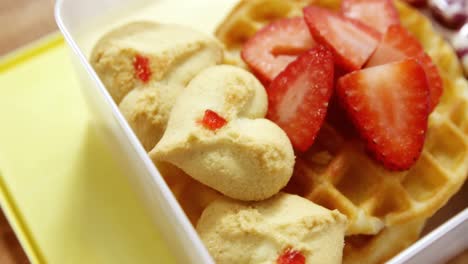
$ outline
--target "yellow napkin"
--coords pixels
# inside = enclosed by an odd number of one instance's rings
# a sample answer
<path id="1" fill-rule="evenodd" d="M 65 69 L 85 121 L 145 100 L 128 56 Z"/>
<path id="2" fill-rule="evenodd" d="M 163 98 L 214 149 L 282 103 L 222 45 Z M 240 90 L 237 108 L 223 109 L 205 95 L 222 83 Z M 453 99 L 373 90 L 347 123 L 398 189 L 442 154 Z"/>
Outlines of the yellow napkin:
<path id="1" fill-rule="evenodd" d="M 0 175 L 0 202 L 28 255 L 33 263 L 170 263 L 174 262 L 154 225 L 127 179 L 111 156 L 108 148 L 100 142 L 95 129 L 89 121 L 91 115 L 83 99 L 69 59 L 68 50 L 60 36 L 55 35 L 0 61 Z"/>

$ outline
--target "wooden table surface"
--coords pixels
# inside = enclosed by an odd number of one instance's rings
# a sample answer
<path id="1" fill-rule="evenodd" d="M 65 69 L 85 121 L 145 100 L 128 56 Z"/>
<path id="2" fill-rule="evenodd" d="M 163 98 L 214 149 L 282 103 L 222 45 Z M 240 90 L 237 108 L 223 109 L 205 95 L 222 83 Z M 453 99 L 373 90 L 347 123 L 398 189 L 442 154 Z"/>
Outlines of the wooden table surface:
<path id="1" fill-rule="evenodd" d="M 53 10 L 54 0 L 0 0 L 0 29 L 0 56 L 8 52 L 42 36 L 56 29 L 56 25 L 53 16 Z"/>
<path id="2" fill-rule="evenodd" d="M 11 51 L 43 36 L 57 29 L 53 16 L 53 10 L 54 0 L 0 0 L 0 25 L 8 25 L 0 27 L 0 56 L 1 56 Z M 6 264 L 29 263 L 21 247 L 3 214 L 0 209 L 0 264 Z M 465 252 L 457 258 L 450 263 L 468 263 L 468 252 Z"/>
<path id="3" fill-rule="evenodd" d="M 53 15 L 53 10 L 54 0 L 0 0 L 0 36 L 0 56 L 11 51 L 40 37 L 57 29 Z M 26 256 L 3 214 L 0 209 L 0 264 L 8 264 L 29 263 Z"/>

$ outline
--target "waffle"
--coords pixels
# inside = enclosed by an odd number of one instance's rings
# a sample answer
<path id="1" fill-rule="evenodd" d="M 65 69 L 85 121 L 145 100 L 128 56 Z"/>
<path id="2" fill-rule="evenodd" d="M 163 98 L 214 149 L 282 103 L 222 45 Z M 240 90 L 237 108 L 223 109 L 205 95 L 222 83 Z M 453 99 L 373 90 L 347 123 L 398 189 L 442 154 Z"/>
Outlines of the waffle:
<path id="1" fill-rule="evenodd" d="M 397 225 L 383 229 L 378 235 L 357 235 L 345 237 L 345 245 L 343 255 L 343 264 L 349 264 L 383 263 L 413 243 L 419 238 L 420 234 L 423 229 L 425 221 L 422 219 L 416 219 L 406 223 Z"/>
<path id="2" fill-rule="evenodd" d="M 337 209 L 348 216 L 349 222 L 344 259 L 344 263 L 377 263 L 389 258 L 417 239 L 425 219 L 432 215 L 447 202 L 450 197 L 459 190 L 466 178 L 468 169 L 468 84 L 462 73 L 462 69 L 451 47 L 433 29 L 430 21 L 417 11 L 402 3 L 396 2 L 402 24 L 420 40 L 425 49 L 438 67 L 444 83 L 444 93 L 439 104 L 429 118 L 429 125 L 424 148 L 420 158 L 410 170 L 402 172 L 393 172 L 386 170 L 367 156 L 364 148 L 350 124 L 346 126 L 346 120 L 334 120 L 333 112 L 340 112 L 339 107 L 333 107 L 313 147 L 305 153 L 297 153 L 297 162 L 294 175 L 285 190 L 302 196 L 330 209 Z M 246 68 L 239 55 L 243 43 L 258 30 L 275 19 L 301 15 L 303 7 L 311 3 L 336 10 L 340 4 L 340 0 L 299 0 L 293 1 L 271 0 L 242 0 L 232 11 L 218 28 L 215 35 L 225 44 L 227 49 L 225 62 Z M 393 238 L 402 243 L 391 243 L 387 239 Z M 356 239 L 356 237 L 367 237 L 367 239 Z"/>

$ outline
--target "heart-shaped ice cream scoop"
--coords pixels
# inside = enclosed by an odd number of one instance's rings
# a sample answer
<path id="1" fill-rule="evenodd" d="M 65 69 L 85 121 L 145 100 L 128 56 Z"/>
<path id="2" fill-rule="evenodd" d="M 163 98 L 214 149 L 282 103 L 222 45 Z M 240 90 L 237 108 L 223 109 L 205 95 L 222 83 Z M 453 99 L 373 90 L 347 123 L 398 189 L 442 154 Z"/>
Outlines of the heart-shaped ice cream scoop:
<path id="1" fill-rule="evenodd" d="M 212 37 L 183 26 L 141 21 L 143 22 L 133 22 L 117 28 L 102 37 L 93 49 L 90 60 L 97 73 L 146 150 L 152 149 L 159 140 L 165 129 L 170 112 L 177 96 L 194 76 L 207 67 L 221 63 L 223 58 L 222 46 Z"/>
<path id="2" fill-rule="evenodd" d="M 232 198 L 242 200 L 263 200 L 275 194 L 286 185 L 292 175 L 295 157 L 292 146 L 286 134 L 274 123 L 264 118 L 267 110 L 267 97 L 264 88 L 252 74 L 242 69 L 226 65 L 209 67 L 196 76 L 182 92 L 172 110 L 166 130 L 161 140 L 150 153 L 151 158 L 160 161 L 167 161 L 179 167 L 195 179 L 211 187 Z"/>

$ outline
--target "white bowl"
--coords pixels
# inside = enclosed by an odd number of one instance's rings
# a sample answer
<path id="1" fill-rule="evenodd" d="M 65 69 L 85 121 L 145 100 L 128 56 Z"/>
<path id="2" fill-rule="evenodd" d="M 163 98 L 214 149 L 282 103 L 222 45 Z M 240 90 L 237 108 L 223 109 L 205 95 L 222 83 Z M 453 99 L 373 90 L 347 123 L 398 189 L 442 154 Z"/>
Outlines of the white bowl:
<path id="1" fill-rule="evenodd" d="M 216 27 L 238 0 L 102 0 L 57 0 L 55 14 L 58 25 L 72 51 L 72 60 L 80 80 L 83 92 L 95 117 L 96 125 L 100 127 L 105 139 L 114 149 L 113 153 L 124 166 L 127 173 L 135 183 L 135 187 L 142 194 L 143 200 L 154 217 L 154 224 L 158 226 L 178 263 L 214 263 L 200 240 L 196 232 L 158 171 L 155 167 L 89 63 L 88 58 L 92 48 L 100 36 L 112 28 L 129 21 L 139 19 L 152 20 L 164 23 L 175 23 L 189 26 L 211 35 Z M 446 260 L 468 247 L 468 208 L 447 222 L 455 213 L 467 207 L 468 198 L 465 190 L 461 190 L 462 196 L 461 200 L 462 208 L 457 210 L 451 210 L 432 222 L 447 221 L 432 232 L 427 235 L 388 262 L 393 264 L 402 263 L 439 263 Z M 426 233 L 435 227 L 433 223 Z"/>

